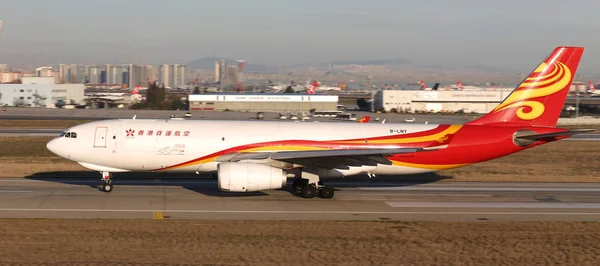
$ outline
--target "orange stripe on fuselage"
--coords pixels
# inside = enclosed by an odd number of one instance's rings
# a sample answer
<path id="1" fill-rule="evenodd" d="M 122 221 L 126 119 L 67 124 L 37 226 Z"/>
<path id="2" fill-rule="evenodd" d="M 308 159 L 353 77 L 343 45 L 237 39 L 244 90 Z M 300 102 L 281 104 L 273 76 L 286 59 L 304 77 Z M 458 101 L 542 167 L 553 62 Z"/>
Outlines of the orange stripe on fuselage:
<path id="1" fill-rule="evenodd" d="M 231 148 L 189 161 L 174 165 L 158 169 L 156 170 L 167 170 L 181 168 L 215 161 L 216 158 L 227 154 L 243 152 L 290 151 L 321 150 L 333 150 L 341 148 L 348 148 L 349 144 L 353 148 L 374 148 L 371 146 L 376 146 L 384 144 L 405 144 L 402 146 L 425 146 L 431 142 L 438 141 L 449 134 L 455 134 L 463 125 L 440 125 L 434 129 L 425 131 L 399 135 L 375 137 L 360 139 L 344 140 L 322 141 L 294 141 L 292 140 L 250 144 Z M 423 168 L 423 166 L 417 168 Z"/>

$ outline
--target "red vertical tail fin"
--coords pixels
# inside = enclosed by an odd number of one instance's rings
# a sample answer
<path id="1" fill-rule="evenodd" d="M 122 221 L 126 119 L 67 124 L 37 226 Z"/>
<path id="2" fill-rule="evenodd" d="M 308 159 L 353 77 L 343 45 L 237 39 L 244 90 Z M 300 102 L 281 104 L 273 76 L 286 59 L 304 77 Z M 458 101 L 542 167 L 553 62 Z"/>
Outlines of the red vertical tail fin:
<path id="1" fill-rule="evenodd" d="M 457 84 L 457 88 L 460 90 L 462 90 L 464 88 L 461 82 L 460 81 L 456 81 L 458 82 L 455 84 Z"/>
<path id="2" fill-rule="evenodd" d="M 571 83 L 576 72 L 581 58 L 584 51 L 584 47 L 557 47 L 524 81 L 493 110 L 485 116 L 466 124 L 478 125 L 487 124 L 536 126 L 555 127 L 569 91 Z"/>
<path id="3" fill-rule="evenodd" d="M 594 84 L 590 81 L 588 81 L 589 91 L 594 91 L 596 90 Z"/>

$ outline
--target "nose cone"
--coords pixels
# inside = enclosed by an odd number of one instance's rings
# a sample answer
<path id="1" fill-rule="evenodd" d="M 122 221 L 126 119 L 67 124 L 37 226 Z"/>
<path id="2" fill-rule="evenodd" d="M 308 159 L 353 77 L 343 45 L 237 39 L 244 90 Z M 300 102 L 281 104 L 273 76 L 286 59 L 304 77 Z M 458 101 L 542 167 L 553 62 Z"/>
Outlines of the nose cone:
<path id="1" fill-rule="evenodd" d="M 58 138 L 54 138 L 56 139 L 53 139 L 47 143 L 46 148 L 53 153 L 61 157 L 65 158 L 65 153 L 59 149 L 59 142 L 60 142 Z"/>
<path id="2" fill-rule="evenodd" d="M 47 143 L 46 148 L 50 151 L 55 154 L 57 154 L 56 150 L 57 146 L 57 140 L 55 139 L 53 139 Z"/>

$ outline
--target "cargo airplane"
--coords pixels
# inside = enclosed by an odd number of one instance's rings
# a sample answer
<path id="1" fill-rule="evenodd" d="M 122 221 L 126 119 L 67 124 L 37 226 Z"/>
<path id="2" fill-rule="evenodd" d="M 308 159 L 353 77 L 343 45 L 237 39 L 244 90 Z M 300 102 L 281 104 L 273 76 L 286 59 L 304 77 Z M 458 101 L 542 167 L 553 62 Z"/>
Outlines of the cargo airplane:
<path id="1" fill-rule="evenodd" d="M 62 157 L 78 163 L 84 167 L 101 173 L 104 183 L 102 191 L 112 192 L 112 173 L 140 171 L 165 172 L 211 172 L 216 174 L 220 191 L 245 192 L 279 189 L 285 186 L 288 178 L 294 177 L 292 188 L 306 198 L 316 197 L 332 198 L 335 190 L 320 180 L 327 177 L 340 177 L 359 174 L 375 175 L 379 174 L 392 175 L 423 173 L 465 166 L 497 158 L 587 131 L 557 128 L 556 124 L 584 50 L 584 47 L 557 47 L 507 98 L 488 114 L 466 124 L 454 125 L 374 123 L 291 123 L 272 121 L 224 121 L 128 119 L 97 121 L 71 127 L 46 145 L 49 150 Z"/>

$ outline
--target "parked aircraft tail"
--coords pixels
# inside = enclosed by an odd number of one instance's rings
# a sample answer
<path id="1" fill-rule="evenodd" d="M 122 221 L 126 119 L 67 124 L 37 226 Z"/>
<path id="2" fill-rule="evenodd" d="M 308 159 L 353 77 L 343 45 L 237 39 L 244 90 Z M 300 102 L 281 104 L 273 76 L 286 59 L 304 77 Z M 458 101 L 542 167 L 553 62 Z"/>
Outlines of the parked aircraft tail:
<path id="1" fill-rule="evenodd" d="M 370 116 L 364 116 L 357 121 L 360 123 L 368 123 L 370 120 Z"/>

